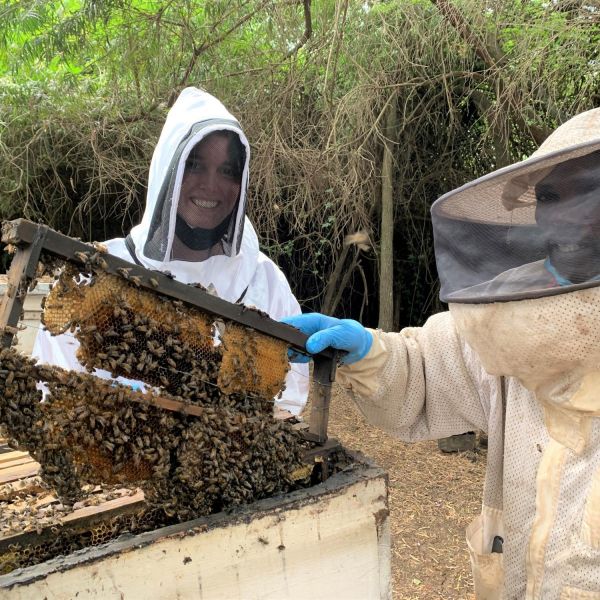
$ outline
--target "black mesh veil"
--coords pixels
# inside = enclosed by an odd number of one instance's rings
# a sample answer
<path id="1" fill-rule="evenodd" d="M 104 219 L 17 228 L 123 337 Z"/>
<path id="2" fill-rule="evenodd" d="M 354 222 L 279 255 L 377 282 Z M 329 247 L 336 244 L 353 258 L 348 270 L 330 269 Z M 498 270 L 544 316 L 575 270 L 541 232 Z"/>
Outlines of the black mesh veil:
<path id="1" fill-rule="evenodd" d="M 470 303 L 504 301 L 545 296 L 600 285 L 600 150 L 597 142 L 564 154 L 532 161 L 523 168 L 497 172 L 443 196 L 432 207 L 436 261 L 441 284 L 441 301 Z"/>

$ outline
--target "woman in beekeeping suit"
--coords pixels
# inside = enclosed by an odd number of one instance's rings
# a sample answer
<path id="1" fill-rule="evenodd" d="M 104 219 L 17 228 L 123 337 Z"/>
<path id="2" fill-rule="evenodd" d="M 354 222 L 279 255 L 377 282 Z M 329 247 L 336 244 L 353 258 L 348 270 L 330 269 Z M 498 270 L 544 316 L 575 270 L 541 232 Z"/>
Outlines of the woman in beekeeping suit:
<path id="1" fill-rule="evenodd" d="M 260 250 L 256 233 L 246 214 L 246 208 L 250 150 L 249 144 L 238 122 L 215 97 L 195 88 L 185 88 L 169 112 L 150 165 L 146 208 L 141 223 L 133 228 L 127 238 L 117 238 L 104 243 L 111 254 L 151 269 L 170 272 L 178 281 L 187 284 L 199 283 L 226 300 L 251 305 L 266 312 L 274 319 L 299 313 L 301 309 L 280 269 Z M 70 369 L 81 369 L 75 355 L 78 343 L 71 335 L 52 337 L 46 332 L 40 332 L 36 340 L 33 355 L 42 361 Z M 296 414 L 302 410 L 308 395 L 308 370 L 306 365 L 294 365 L 286 380 L 286 388 L 278 402 L 279 406 Z M 107 372 L 95 371 L 100 376 L 111 377 Z"/>
<path id="2" fill-rule="evenodd" d="M 306 349 L 315 353 L 328 346 L 349 351 L 338 375 L 370 422 L 406 441 L 435 439 L 479 428 L 488 433 L 488 459 L 482 512 L 466 531 L 477 598 L 586 599 L 600 599 L 600 286 L 600 108 L 580 114 L 557 129 L 531 158 L 487 175 L 441 197 L 432 208 L 436 257 L 441 284 L 441 299 L 449 303 L 449 311 L 432 316 L 422 328 L 407 328 L 397 333 L 368 330 L 356 322 L 312 314 L 284 319 L 310 335 Z"/>

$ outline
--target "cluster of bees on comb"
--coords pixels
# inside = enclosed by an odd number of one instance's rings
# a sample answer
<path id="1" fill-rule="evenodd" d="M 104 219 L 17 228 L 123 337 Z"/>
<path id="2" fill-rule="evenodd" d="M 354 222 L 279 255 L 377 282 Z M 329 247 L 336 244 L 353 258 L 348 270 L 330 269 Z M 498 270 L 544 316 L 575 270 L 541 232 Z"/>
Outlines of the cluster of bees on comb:
<path id="1" fill-rule="evenodd" d="M 167 518 L 190 519 L 298 487 L 297 473 L 306 471 L 301 456 L 306 443 L 288 423 L 273 418 L 273 398 L 282 390 L 288 366 L 286 343 L 239 325 L 212 317 L 197 308 L 145 288 L 123 268 L 116 274 L 108 272 L 102 249 L 90 246 L 90 253 L 80 253 L 81 265 L 63 262 L 44 305 L 43 324 L 52 335 L 69 334 L 79 342 L 77 357 L 86 372 L 67 371 L 57 367 L 39 364 L 10 348 L 0 351 L 0 420 L 13 448 L 28 451 L 42 466 L 41 476 L 68 506 L 80 498 L 88 484 L 103 484 L 142 488 L 149 507 L 158 508 Z M 57 269 L 56 259 L 43 259 L 46 269 Z"/>
<path id="2" fill-rule="evenodd" d="M 60 505 L 44 504 L 45 498 L 41 502 L 34 496 L 28 496 L 25 500 L 27 508 L 20 507 L 14 514 L 2 515 L 3 526 L 2 533 L 13 530 L 22 531 L 24 518 L 36 524 L 27 536 L 28 540 L 21 539 L 18 543 L 4 543 L 0 553 L 0 575 L 5 575 L 18 568 L 23 568 L 40 563 L 60 555 L 67 555 L 84 548 L 109 542 L 124 532 L 137 532 L 150 530 L 165 522 L 157 509 L 135 509 L 114 515 L 109 519 L 98 520 L 65 528 L 60 518 L 69 514 L 67 508 Z M 119 498 L 123 498 L 126 493 L 125 490 L 94 492 L 81 503 L 86 506 L 93 506 Z M 19 522 L 16 528 L 9 525 L 13 519 Z"/>

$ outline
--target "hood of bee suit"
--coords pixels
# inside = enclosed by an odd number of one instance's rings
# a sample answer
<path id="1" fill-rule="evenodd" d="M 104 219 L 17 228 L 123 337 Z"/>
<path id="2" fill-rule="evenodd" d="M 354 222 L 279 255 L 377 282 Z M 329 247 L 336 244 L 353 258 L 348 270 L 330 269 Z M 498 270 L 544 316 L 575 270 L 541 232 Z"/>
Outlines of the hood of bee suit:
<path id="1" fill-rule="evenodd" d="M 600 259 L 595 252 L 600 210 L 600 108 L 578 115 L 557 128 L 530 158 L 485 177 L 445 195 L 434 205 L 437 222 L 436 258 L 445 290 L 442 295 L 449 305 L 457 330 L 478 355 L 486 371 L 491 375 L 517 378 L 543 405 L 547 428 L 552 437 L 575 452 L 583 452 L 590 434 L 592 417 L 600 414 Z M 460 224 L 464 237 L 452 234 L 455 261 L 449 258 L 448 234 L 450 221 L 441 217 L 451 215 L 452 226 Z M 506 241 L 506 247 L 491 249 L 490 233 L 503 219 L 502 234 L 496 238 Z M 554 262 L 552 251 L 557 245 L 567 254 L 572 253 L 572 264 Z M 559 271 L 566 266 L 586 268 L 582 277 L 573 280 Z M 497 259 L 505 259 L 513 251 L 514 264 L 502 264 Z M 458 248 L 462 240 L 472 246 L 470 253 Z M 488 226 L 476 235 L 475 220 Z M 581 232 L 588 232 L 594 244 L 584 241 Z M 544 225 L 544 237 L 532 229 Z M 553 195 L 545 195 L 544 189 L 552 187 Z M 489 219 L 480 218 L 484 207 Z M 533 247 L 542 242 L 536 253 Z"/>
<path id="2" fill-rule="evenodd" d="M 554 295 L 600 285 L 600 107 L 579 114 L 559 126 L 530 157 L 479 178 L 445 194 L 434 203 L 431 209 L 437 270 L 439 275 L 441 300 L 450 303 L 471 303 L 508 301 Z"/>
<path id="3" fill-rule="evenodd" d="M 131 232 L 137 258 L 146 268 L 168 271 L 183 283 L 200 283 L 207 287 L 212 284 L 220 297 L 233 301 L 239 297 L 249 284 L 256 269 L 259 252 L 258 241 L 255 231 L 245 215 L 246 208 L 250 150 L 249 144 L 239 124 L 219 100 L 206 92 L 192 87 L 183 90 L 168 114 L 151 161 L 145 210 L 140 224 L 134 227 Z M 221 239 L 225 254 L 212 256 L 201 262 L 175 260 L 171 258 L 176 225 L 176 219 L 184 169 L 189 153 L 199 142 L 212 133 L 223 130 L 232 131 L 238 136 L 245 150 L 245 162 L 243 166 L 240 196 L 226 232 Z"/>

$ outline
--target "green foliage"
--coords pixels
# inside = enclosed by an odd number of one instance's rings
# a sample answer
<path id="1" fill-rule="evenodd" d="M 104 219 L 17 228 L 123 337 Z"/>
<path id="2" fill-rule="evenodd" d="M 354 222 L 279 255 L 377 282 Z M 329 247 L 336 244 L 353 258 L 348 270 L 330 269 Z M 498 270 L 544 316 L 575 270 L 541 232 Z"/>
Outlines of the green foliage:
<path id="1" fill-rule="evenodd" d="M 122 234 L 139 219 L 150 157 L 168 107 L 185 85 L 202 86 L 221 99 L 241 121 L 252 144 L 251 213 L 267 251 L 284 267 L 297 294 L 313 309 L 344 285 L 353 293 L 341 294 L 338 312 L 373 319 L 376 302 L 365 303 L 377 286 L 379 194 L 384 113 L 392 91 L 396 90 L 400 131 L 395 156 L 395 274 L 399 322 L 417 322 L 438 307 L 428 209 L 438 195 L 502 164 L 528 155 L 552 127 L 579 111 L 600 104 L 600 29 L 597 13 L 584 3 L 510 0 L 453 0 L 445 3 L 428 0 L 311 0 L 311 34 L 306 40 L 303 1 L 250 0 L 5 0 L 0 10 L 0 217 L 9 218 L 24 215 L 78 236 L 97 239 Z M 372 245 L 368 251 L 343 246 L 346 234 L 365 230 Z M 462 18 L 471 35 L 466 37 L 446 16 L 440 5 L 449 4 Z"/>

